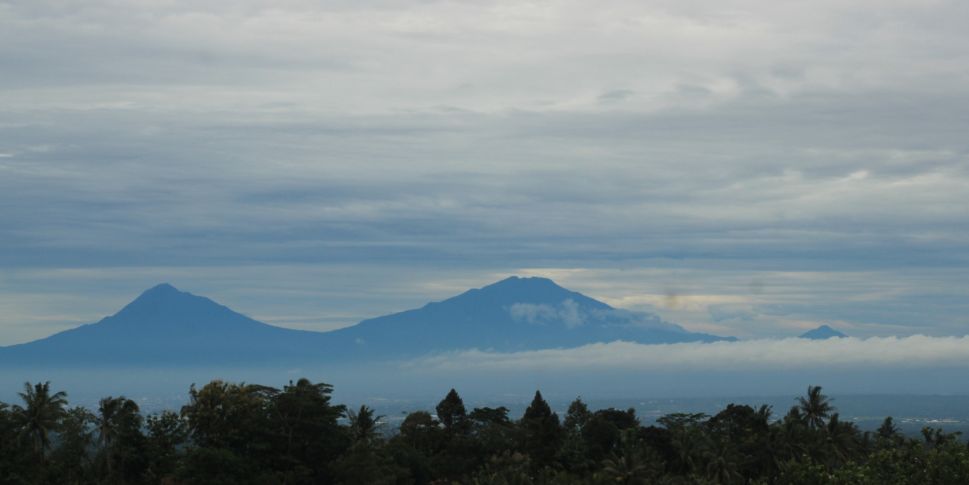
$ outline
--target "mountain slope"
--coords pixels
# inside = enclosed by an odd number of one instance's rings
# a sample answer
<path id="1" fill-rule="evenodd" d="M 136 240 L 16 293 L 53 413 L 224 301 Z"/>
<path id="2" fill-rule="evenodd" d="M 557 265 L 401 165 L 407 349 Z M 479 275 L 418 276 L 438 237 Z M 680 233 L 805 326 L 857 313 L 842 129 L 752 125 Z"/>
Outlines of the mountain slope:
<path id="1" fill-rule="evenodd" d="M 667 343 L 724 340 L 716 336 L 689 332 L 654 315 L 615 309 L 606 304 L 561 287 L 548 279 L 513 277 L 479 289 L 470 290 L 458 296 L 417 309 L 362 321 L 357 325 L 329 332 L 347 348 L 361 354 L 395 355 L 404 349 L 422 348 L 425 352 L 472 348 L 507 352 L 562 347 L 574 347 L 590 343 L 623 340 L 645 343 Z"/>
<path id="2" fill-rule="evenodd" d="M 24 364 L 89 363 L 101 364 L 162 362 L 176 364 L 226 363 L 233 364 L 270 361 L 292 353 L 306 354 L 313 349 L 313 344 L 322 344 L 322 333 L 285 329 L 265 324 L 235 312 L 206 298 L 180 291 L 168 284 L 161 284 L 146 291 L 118 312 L 97 322 L 58 333 L 44 339 L 0 349 L 0 362 Z"/>
<path id="3" fill-rule="evenodd" d="M 29 343 L 0 348 L 0 363 L 32 365 L 49 364 L 160 364 L 183 365 L 374 361 L 414 357 L 432 353 L 476 348 L 503 352 L 580 346 L 584 344 L 622 340 L 644 343 L 706 342 L 724 339 L 710 335 L 690 332 L 650 314 L 615 309 L 606 304 L 561 287 L 546 278 L 511 278 L 412 310 L 363 321 L 353 326 L 325 333 L 286 329 L 259 322 L 205 298 L 182 292 L 165 283 L 148 290 L 113 316 Z"/>

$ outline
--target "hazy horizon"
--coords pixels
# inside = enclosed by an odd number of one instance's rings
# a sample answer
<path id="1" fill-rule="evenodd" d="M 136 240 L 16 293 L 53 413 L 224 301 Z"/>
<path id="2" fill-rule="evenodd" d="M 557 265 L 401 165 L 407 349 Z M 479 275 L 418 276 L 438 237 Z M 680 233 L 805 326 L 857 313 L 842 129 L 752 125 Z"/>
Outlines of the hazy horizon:
<path id="1" fill-rule="evenodd" d="M 740 342 L 662 343 L 614 336 L 600 315 L 566 297 L 540 302 L 510 297 L 500 306 L 470 306 L 448 318 L 492 315 L 537 345 L 495 348 L 472 342 L 402 359 L 359 376 L 397 388 L 391 375 L 422 386 L 434 378 L 476 382 L 474 392 L 498 392 L 490 383 L 545 388 L 572 374 L 597 392 L 628 391 L 639 380 L 664 396 L 731 393 L 730 389 L 788 393 L 816 383 L 835 391 L 965 394 L 959 375 L 969 362 L 969 84 L 969 6 L 957 1 L 786 4 L 764 1 L 612 1 L 592 7 L 568 3 L 353 2 L 347 3 L 185 1 L 132 3 L 98 0 L 77 5 L 30 1 L 0 1 L 0 282 L 0 347 L 25 343 L 113 315 L 147 289 L 164 281 L 264 323 L 290 329 L 325 331 L 440 301 L 513 275 L 543 277 L 625 313 L 618 319 L 672 332 L 738 337 Z M 568 344 L 540 333 L 573 331 L 597 317 L 605 327 Z M 827 323 L 849 338 L 807 342 L 791 338 Z M 314 376 L 351 383 L 353 370 Z"/>
<path id="2" fill-rule="evenodd" d="M 745 483 L 969 483 L 969 2 L 964 0 L 792 1 L 758 0 L 334 0 L 0 1 L 0 480 L 28 483 L 415 483 Z"/>

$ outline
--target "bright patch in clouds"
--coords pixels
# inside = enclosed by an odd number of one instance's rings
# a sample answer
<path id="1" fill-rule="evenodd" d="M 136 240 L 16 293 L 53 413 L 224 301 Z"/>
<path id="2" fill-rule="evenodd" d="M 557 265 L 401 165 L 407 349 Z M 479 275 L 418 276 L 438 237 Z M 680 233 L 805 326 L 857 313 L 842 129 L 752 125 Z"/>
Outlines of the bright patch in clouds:
<path id="1" fill-rule="evenodd" d="M 513 319 L 533 324 L 544 324 L 552 322 L 563 322 L 567 327 L 572 328 L 582 325 L 585 319 L 580 310 L 577 303 L 570 299 L 566 299 L 556 306 L 541 304 L 515 303 L 508 309 Z"/>
<path id="2" fill-rule="evenodd" d="M 822 369 L 851 368 L 855 369 L 957 367 L 969 368 L 969 336 L 940 338 L 917 335 L 903 338 L 837 338 L 825 340 L 790 339 L 729 342 L 646 345 L 628 342 L 618 342 L 594 344 L 572 349 L 557 349 L 510 353 L 498 353 L 475 350 L 429 357 L 410 364 L 439 370 L 485 370 L 508 371 L 565 370 L 629 370 L 646 372 L 655 371 L 726 371 Z"/>

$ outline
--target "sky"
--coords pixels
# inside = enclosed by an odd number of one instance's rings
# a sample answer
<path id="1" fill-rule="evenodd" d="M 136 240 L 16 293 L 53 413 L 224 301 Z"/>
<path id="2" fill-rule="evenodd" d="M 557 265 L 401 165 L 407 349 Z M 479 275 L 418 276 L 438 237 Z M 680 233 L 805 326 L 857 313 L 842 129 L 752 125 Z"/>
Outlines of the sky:
<path id="1" fill-rule="evenodd" d="M 514 275 L 538 275 L 621 308 L 654 312 L 689 329 L 749 339 L 788 337 L 826 322 L 855 337 L 964 336 L 969 328 L 969 34 L 969 3 L 958 1 L 784 1 L 748 0 L 545 2 L 150 0 L 0 1 L 0 346 L 25 342 L 112 314 L 146 288 L 165 281 L 266 322 L 293 328 L 326 330 L 437 300 Z"/>

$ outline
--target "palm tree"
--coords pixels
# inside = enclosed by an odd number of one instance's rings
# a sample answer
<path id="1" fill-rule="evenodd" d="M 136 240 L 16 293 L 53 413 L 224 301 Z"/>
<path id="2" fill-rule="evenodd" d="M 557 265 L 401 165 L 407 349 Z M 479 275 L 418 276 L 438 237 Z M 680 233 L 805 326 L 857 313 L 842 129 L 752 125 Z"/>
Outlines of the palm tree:
<path id="1" fill-rule="evenodd" d="M 819 429 L 825 427 L 825 420 L 834 410 L 828 397 L 821 393 L 821 386 L 808 386 L 807 397 L 798 397 L 798 407 L 809 427 L 813 429 Z"/>
<path id="2" fill-rule="evenodd" d="M 99 407 L 99 415 L 97 419 L 97 424 L 100 440 L 104 454 L 108 476 L 112 475 L 114 456 L 114 444 L 118 437 L 128 429 L 140 427 L 139 408 L 136 402 L 123 397 L 108 397 L 100 400 Z"/>
<path id="3" fill-rule="evenodd" d="M 833 455 L 832 457 L 836 463 L 844 463 L 850 461 L 853 455 L 860 446 L 858 429 L 853 423 L 841 421 L 838 413 L 834 413 L 830 419 L 827 428 L 827 445 Z"/>
<path id="4" fill-rule="evenodd" d="M 633 454 L 624 454 L 605 459 L 603 463 L 602 475 L 609 483 L 626 484 L 645 484 L 649 476 L 649 468 L 644 464 Z"/>
<path id="5" fill-rule="evenodd" d="M 50 432 L 57 429 L 62 418 L 66 415 L 67 397 L 66 393 L 62 391 L 51 394 L 49 381 L 32 385 L 28 381 L 24 385 L 24 392 L 18 393 L 24 403 L 24 407 L 14 406 L 13 410 L 20 428 L 20 432 L 31 441 L 34 452 L 39 455 L 41 460 L 45 461 L 45 454 L 50 445 L 49 436 Z"/>
<path id="6" fill-rule="evenodd" d="M 602 476 L 610 483 L 625 484 L 644 484 L 648 482 L 652 471 L 645 455 L 636 445 L 634 430 L 628 430 L 620 437 L 622 446 L 621 453 L 612 455 L 603 462 Z"/>
<path id="7" fill-rule="evenodd" d="M 384 416 L 376 416 L 374 410 L 365 405 L 361 405 L 359 411 L 347 410 L 346 415 L 349 421 L 352 437 L 355 442 L 361 442 L 368 443 L 376 437 L 377 431 L 381 424 L 380 421 Z"/>
<path id="8" fill-rule="evenodd" d="M 756 415 L 760 421 L 766 424 L 770 424 L 770 418 L 773 413 L 773 407 L 769 405 L 761 405 L 756 411 Z"/>
<path id="9" fill-rule="evenodd" d="M 715 443 L 711 443 L 703 455 L 706 460 L 706 471 L 707 475 L 714 483 L 723 484 L 727 484 L 734 483 L 742 478 L 739 469 L 738 457 L 728 441 L 722 440 Z"/>

